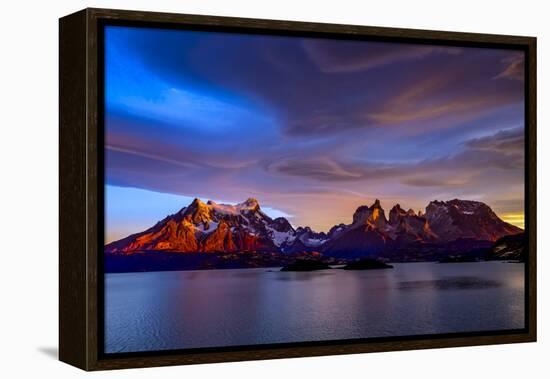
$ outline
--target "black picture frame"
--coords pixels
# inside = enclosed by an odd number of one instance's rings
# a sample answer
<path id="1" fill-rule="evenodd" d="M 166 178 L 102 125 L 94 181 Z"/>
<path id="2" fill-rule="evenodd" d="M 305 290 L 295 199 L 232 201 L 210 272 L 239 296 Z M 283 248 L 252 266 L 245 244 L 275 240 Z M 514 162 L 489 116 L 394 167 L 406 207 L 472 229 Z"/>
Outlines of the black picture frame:
<path id="1" fill-rule="evenodd" d="M 60 61 L 59 68 L 60 157 L 59 162 L 60 173 L 59 328 L 59 354 L 60 360 L 85 370 L 96 370 L 312 356 L 525 342 L 536 342 L 536 42 L 536 38 L 512 36 L 389 28 L 249 19 L 89 8 L 61 18 L 59 24 Z M 526 269 L 526 328 L 521 330 L 401 337 L 252 346 L 118 354 L 102 354 L 103 338 L 103 280 L 102 265 L 104 185 L 103 170 L 103 31 L 104 25 L 131 25 L 161 28 L 173 28 L 297 36 L 319 36 L 344 39 L 362 39 L 443 45 L 493 47 L 523 50 L 526 58 L 525 103 L 525 135 L 526 139 L 525 188 L 526 235 L 528 250 Z"/>

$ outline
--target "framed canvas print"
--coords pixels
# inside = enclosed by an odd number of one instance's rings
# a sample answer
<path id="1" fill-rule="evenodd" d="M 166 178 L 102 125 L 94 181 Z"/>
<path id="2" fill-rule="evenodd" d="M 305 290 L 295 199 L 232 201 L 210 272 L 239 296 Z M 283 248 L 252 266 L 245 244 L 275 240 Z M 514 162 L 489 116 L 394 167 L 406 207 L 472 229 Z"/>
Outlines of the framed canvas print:
<path id="1" fill-rule="evenodd" d="M 87 9 L 60 19 L 60 360 L 90 370 L 536 341 L 535 169 L 536 39 L 523 37 L 95 9 Z"/>

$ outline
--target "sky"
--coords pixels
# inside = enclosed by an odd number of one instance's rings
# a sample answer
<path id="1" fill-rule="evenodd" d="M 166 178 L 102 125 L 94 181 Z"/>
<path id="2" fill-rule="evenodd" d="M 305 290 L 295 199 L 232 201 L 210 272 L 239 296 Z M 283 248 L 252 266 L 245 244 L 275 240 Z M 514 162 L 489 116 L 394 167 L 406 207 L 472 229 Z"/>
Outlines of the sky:
<path id="1" fill-rule="evenodd" d="M 379 198 L 387 213 L 396 202 L 405 208 L 422 209 L 432 200 L 468 199 L 486 202 L 503 219 L 523 228 L 524 208 L 524 52 L 513 50 L 277 36 L 110 26 L 105 30 L 105 123 L 106 243 L 142 230 L 189 204 L 194 197 L 235 204 L 253 196 L 271 217 L 285 216 L 295 226 L 308 226 L 324 232 L 337 223 L 349 223 L 356 208 Z"/>

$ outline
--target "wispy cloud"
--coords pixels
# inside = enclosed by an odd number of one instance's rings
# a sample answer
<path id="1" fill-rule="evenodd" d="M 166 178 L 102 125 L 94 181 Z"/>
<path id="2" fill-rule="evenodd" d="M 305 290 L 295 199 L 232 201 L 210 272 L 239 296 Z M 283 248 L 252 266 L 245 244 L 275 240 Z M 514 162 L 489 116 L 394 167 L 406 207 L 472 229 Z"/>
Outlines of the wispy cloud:
<path id="1" fill-rule="evenodd" d="M 312 61 L 316 64 L 319 70 L 325 73 L 348 73 L 363 72 L 375 68 L 399 62 L 406 62 L 410 60 L 416 60 L 424 58 L 434 54 L 446 54 L 455 55 L 460 54 L 462 50 L 458 48 L 445 47 L 425 45 L 416 45 L 378 42 L 372 42 L 365 46 L 361 41 L 341 41 L 339 44 L 329 40 L 317 39 L 303 39 L 302 45 Z"/>
<path id="2" fill-rule="evenodd" d="M 520 80 L 524 80 L 525 62 L 524 53 L 519 53 L 512 56 L 508 57 L 502 59 L 502 63 L 505 64 L 505 68 L 497 75 L 492 78 L 495 79 L 503 79 Z"/>

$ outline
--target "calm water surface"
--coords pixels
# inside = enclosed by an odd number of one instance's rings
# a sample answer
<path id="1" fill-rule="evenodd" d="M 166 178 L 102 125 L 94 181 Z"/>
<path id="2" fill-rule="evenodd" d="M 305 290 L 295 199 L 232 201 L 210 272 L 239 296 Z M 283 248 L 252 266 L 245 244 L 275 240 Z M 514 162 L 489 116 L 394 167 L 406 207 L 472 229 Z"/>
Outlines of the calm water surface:
<path id="1" fill-rule="evenodd" d="M 105 281 L 105 349 L 106 353 L 190 348 L 297 342 L 340 339 L 513 329 L 524 328 L 524 265 L 498 262 L 444 264 L 432 263 L 412 263 L 394 264 L 395 269 L 366 271 L 329 270 L 312 272 L 279 272 L 275 269 L 251 269 L 107 274 Z"/>

